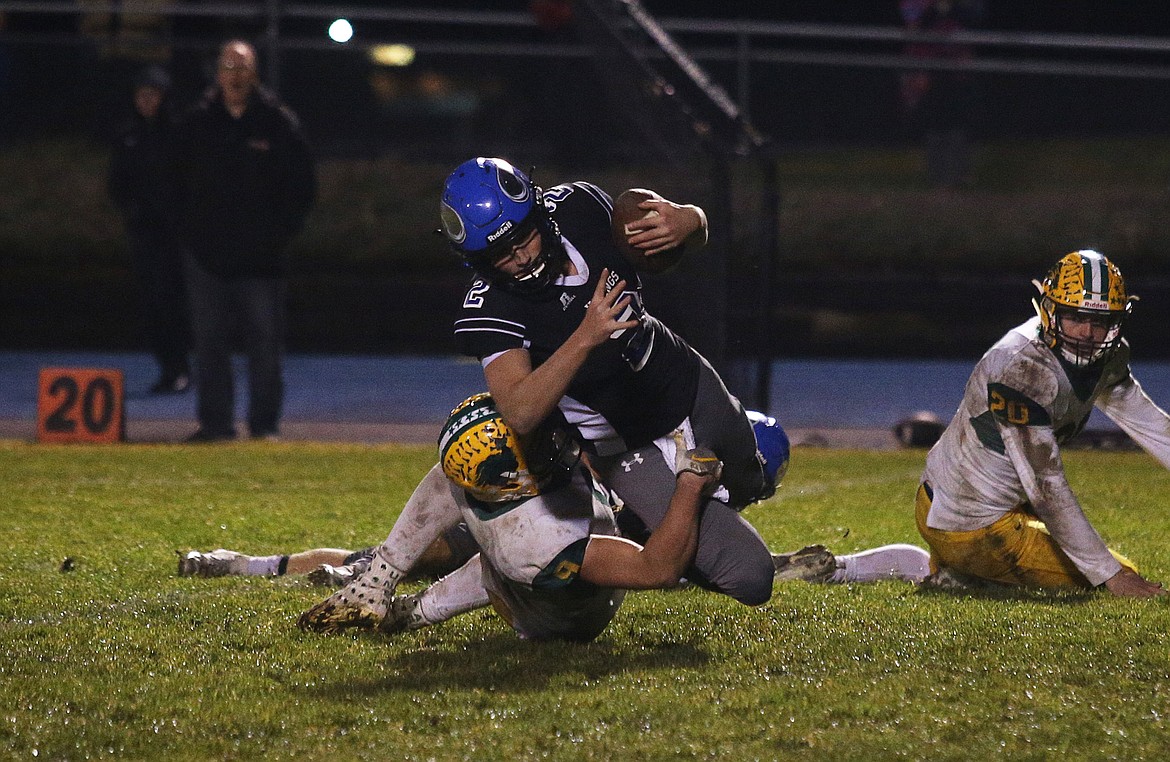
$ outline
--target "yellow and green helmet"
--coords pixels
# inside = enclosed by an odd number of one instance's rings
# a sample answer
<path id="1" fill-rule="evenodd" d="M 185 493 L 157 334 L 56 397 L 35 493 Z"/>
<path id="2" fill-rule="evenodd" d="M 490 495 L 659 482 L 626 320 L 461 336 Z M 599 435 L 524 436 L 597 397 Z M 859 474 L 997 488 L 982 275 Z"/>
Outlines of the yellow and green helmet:
<path id="1" fill-rule="evenodd" d="M 1033 302 L 1041 321 L 1041 337 L 1065 360 L 1075 365 L 1082 366 L 1101 360 L 1113 352 L 1121 344 L 1121 325 L 1136 298 L 1128 296 L 1123 276 L 1118 267 L 1101 254 L 1093 250 L 1080 250 L 1065 255 L 1051 269 L 1043 281 L 1033 281 L 1040 292 L 1039 302 Z M 1062 319 L 1073 314 L 1098 326 L 1097 336 L 1090 338 L 1072 338 L 1061 324 Z"/>
<path id="2" fill-rule="evenodd" d="M 485 392 L 469 397 L 453 409 L 442 429 L 438 444 L 440 462 L 447 478 L 483 502 L 505 502 L 539 494 L 536 478 L 531 474 L 516 436 L 500 415 L 491 396 Z"/>

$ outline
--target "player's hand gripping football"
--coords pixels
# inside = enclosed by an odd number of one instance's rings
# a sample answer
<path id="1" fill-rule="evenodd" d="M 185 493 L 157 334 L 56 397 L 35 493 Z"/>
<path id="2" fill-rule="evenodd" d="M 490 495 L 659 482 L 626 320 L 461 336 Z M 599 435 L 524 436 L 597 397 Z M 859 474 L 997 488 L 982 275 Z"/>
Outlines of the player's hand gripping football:
<path id="1" fill-rule="evenodd" d="M 645 213 L 641 218 L 630 222 L 624 226 L 628 233 L 627 241 L 629 245 L 641 250 L 651 257 L 687 244 L 700 237 L 705 241 L 705 218 L 697 207 L 680 205 L 660 198 L 641 201 L 637 207 Z"/>

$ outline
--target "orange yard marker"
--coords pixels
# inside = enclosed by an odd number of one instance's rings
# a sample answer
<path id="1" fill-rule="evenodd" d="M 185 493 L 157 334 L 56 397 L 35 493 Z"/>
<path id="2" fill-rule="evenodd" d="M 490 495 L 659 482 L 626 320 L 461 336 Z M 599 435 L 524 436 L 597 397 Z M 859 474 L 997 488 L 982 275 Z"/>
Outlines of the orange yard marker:
<path id="1" fill-rule="evenodd" d="M 37 440 L 43 442 L 84 442 L 97 443 L 125 441 L 125 417 L 123 375 L 122 370 L 91 368 L 41 368 L 39 375 L 37 401 Z"/>

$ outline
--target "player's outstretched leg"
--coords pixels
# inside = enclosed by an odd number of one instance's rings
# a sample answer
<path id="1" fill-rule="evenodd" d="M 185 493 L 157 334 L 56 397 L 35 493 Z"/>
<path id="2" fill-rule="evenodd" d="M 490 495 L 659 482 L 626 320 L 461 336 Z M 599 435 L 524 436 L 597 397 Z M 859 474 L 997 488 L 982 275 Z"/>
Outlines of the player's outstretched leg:
<path id="1" fill-rule="evenodd" d="M 437 463 L 423 478 L 412 493 L 387 538 L 378 548 L 367 570 L 325 600 L 303 613 L 298 620 L 298 627 L 315 632 L 330 633 L 349 628 L 375 628 L 385 616 L 396 588 L 436 539 L 458 524 L 461 518 L 460 510 L 451 493 L 451 485 Z"/>
<path id="2" fill-rule="evenodd" d="M 220 548 L 206 553 L 192 550 L 188 552 L 176 551 L 178 558 L 178 576 L 217 577 L 232 575 L 242 575 L 247 573 L 248 555 Z"/>
<path id="3" fill-rule="evenodd" d="M 928 551 L 910 544 L 890 544 L 852 554 L 836 556 L 838 568 L 830 582 L 847 583 L 856 582 L 865 583 L 891 580 L 911 582 L 919 585 L 930 573 L 930 555 Z"/>
<path id="4" fill-rule="evenodd" d="M 833 554 L 823 545 L 811 545 L 790 553 L 772 554 L 773 564 L 775 568 L 775 580 L 780 581 L 790 581 L 825 582 L 833 575 L 837 568 L 836 560 Z"/>
<path id="5" fill-rule="evenodd" d="M 891 544 L 847 555 L 835 555 L 820 545 L 811 545 L 791 553 L 772 555 L 778 581 L 797 580 L 818 583 L 868 583 L 891 580 L 922 583 L 929 573 L 929 553 L 921 548 L 906 544 Z"/>
<path id="6" fill-rule="evenodd" d="M 488 593 L 484 586 L 484 570 L 481 556 L 477 553 L 459 568 L 418 594 L 394 596 L 390 603 L 388 611 L 379 624 L 377 629 L 386 634 L 394 634 L 414 630 L 444 621 L 464 613 L 488 606 L 490 602 Z"/>

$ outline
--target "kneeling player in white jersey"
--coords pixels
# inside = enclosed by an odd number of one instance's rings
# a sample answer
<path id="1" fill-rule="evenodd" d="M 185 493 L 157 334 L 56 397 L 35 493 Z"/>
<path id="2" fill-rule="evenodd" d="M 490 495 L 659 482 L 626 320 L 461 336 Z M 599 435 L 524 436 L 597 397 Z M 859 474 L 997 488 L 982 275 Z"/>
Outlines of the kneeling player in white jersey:
<path id="1" fill-rule="evenodd" d="M 1066 478 L 1059 447 L 1082 429 L 1095 405 L 1159 462 L 1170 468 L 1170 417 L 1146 396 L 1129 369 L 1130 350 L 1120 331 L 1132 307 L 1120 270 L 1100 253 L 1086 249 L 1063 256 L 1038 286 L 1037 316 L 1009 332 L 985 354 L 973 370 L 959 408 L 940 440 L 930 451 L 916 502 L 917 525 L 930 548 L 939 583 L 969 578 L 1003 584 L 1053 588 L 1087 588 L 1103 586 L 1114 595 L 1136 597 L 1163 595 L 1168 591 L 1142 577 L 1131 562 L 1109 549 L 1086 517 Z"/>

